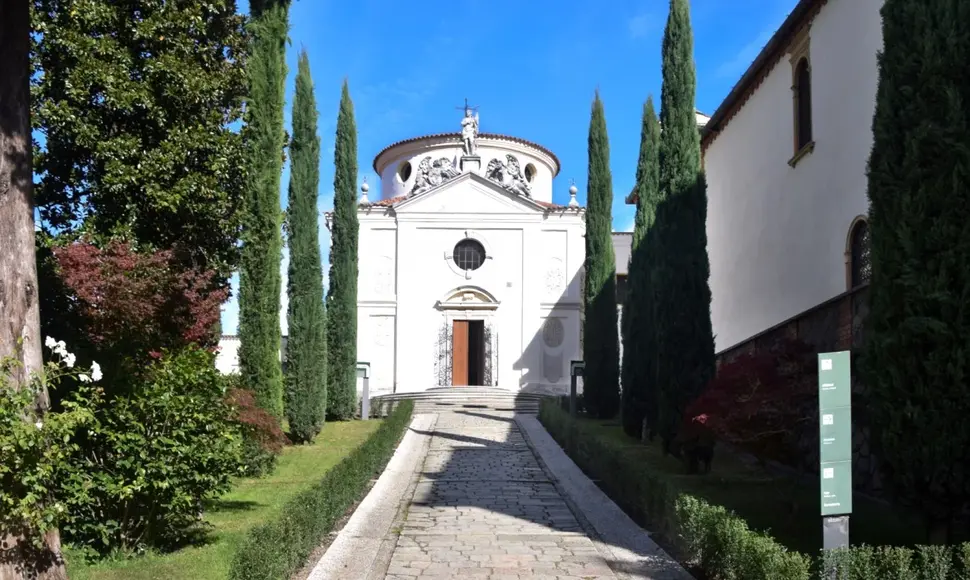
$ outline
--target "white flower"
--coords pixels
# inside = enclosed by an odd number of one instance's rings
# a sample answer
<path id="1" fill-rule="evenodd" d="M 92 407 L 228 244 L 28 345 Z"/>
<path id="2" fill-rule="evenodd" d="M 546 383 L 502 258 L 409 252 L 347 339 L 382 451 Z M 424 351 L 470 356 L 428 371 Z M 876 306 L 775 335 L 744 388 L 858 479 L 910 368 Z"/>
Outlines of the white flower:
<path id="1" fill-rule="evenodd" d="M 64 341 L 57 341 L 52 348 L 52 350 L 63 358 L 68 354 L 66 349 L 66 345 Z"/>
<path id="2" fill-rule="evenodd" d="M 91 382 L 91 378 L 87 375 L 83 373 L 80 373 L 78 377 L 81 382 L 86 383 L 87 383 Z"/>
<path id="3" fill-rule="evenodd" d="M 42 429 L 43 425 L 43 421 L 39 421 L 35 423 L 35 427 L 38 429 Z"/>
<path id="4" fill-rule="evenodd" d="M 45 340 L 45 346 L 48 348 L 53 349 L 57 344 L 57 343 L 52 337 L 48 336 L 47 336 Z"/>
<path id="5" fill-rule="evenodd" d="M 73 368 L 76 361 L 76 356 L 72 353 L 67 352 L 63 357 L 63 359 L 68 368 Z"/>
<path id="6" fill-rule="evenodd" d="M 100 365 L 96 362 L 92 362 L 91 369 L 91 377 L 94 382 L 99 381 L 102 377 L 102 373 Z"/>

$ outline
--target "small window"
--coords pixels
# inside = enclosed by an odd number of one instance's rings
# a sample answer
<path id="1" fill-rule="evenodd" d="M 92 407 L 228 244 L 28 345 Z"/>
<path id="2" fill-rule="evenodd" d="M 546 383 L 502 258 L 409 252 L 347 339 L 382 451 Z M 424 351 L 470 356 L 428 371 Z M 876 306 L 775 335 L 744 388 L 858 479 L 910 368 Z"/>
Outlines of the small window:
<path id="1" fill-rule="evenodd" d="M 410 178 L 412 171 L 412 167 L 409 162 L 405 161 L 399 166 L 398 171 L 398 177 L 401 183 L 405 183 Z"/>
<path id="2" fill-rule="evenodd" d="M 796 152 L 800 151 L 812 142 L 812 115 L 811 92 L 811 73 L 808 59 L 803 57 L 799 60 L 795 70 L 795 112 L 796 122 L 795 126 L 796 140 Z"/>
<path id="3" fill-rule="evenodd" d="M 851 234 L 850 263 L 850 278 L 851 288 L 855 288 L 870 281 L 871 274 L 870 247 L 870 236 L 867 222 L 864 220 L 859 220 L 854 226 Z"/>
<path id="4" fill-rule="evenodd" d="M 471 271 L 476 270 L 483 265 L 485 258 L 485 249 L 481 243 L 472 239 L 465 239 L 457 243 L 453 251 L 453 258 L 456 265 L 461 269 L 467 271 Z"/>
<path id="5" fill-rule="evenodd" d="M 530 163 L 526 165 L 524 172 L 527 183 L 532 183 L 535 177 L 536 173 L 536 169 L 534 165 Z"/>

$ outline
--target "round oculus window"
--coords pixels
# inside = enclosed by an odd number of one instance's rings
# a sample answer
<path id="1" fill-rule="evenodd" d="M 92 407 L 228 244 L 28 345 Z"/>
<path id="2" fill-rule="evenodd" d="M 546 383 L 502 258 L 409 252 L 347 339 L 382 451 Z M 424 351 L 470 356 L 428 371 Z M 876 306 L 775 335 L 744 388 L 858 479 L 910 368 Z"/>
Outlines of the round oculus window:
<path id="1" fill-rule="evenodd" d="M 481 243 L 472 239 L 465 239 L 457 243 L 453 251 L 453 259 L 458 268 L 462 270 L 469 271 L 476 270 L 483 265 L 485 258 L 485 249 Z"/>

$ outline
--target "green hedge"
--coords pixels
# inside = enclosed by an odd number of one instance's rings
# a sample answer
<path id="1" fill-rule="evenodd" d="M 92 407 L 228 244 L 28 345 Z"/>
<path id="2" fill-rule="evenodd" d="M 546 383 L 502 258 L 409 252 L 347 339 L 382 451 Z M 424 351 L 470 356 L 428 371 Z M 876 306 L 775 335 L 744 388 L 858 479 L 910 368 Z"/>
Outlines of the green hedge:
<path id="1" fill-rule="evenodd" d="M 825 555 L 823 561 L 827 569 L 837 571 L 836 580 L 970 580 L 970 542 L 954 546 L 918 546 L 914 548 L 855 546 L 850 549 L 835 550 Z"/>
<path id="2" fill-rule="evenodd" d="M 712 580 L 807 580 L 817 577 L 821 565 L 838 570 L 837 580 L 970 580 L 970 543 L 952 547 L 882 548 L 859 547 L 827 554 L 824 560 L 789 550 L 766 534 L 749 529 L 744 520 L 723 507 L 715 505 L 677 489 L 676 478 L 630 463 L 617 442 L 590 432 L 580 421 L 573 421 L 556 401 L 542 401 L 539 419 L 572 459 L 587 473 L 597 478 L 605 492 L 632 517 L 646 522 L 672 546 L 678 557 L 688 565 L 700 568 Z"/>
<path id="3" fill-rule="evenodd" d="M 304 565 L 308 557 L 352 505 L 359 500 L 366 489 L 367 482 L 382 471 L 410 422 L 413 406 L 413 401 L 403 401 L 395 407 L 383 424 L 361 446 L 326 473 L 319 484 L 297 496 L 283 506 L 279 515 L 274 520 L 253 529 L 234 556 L 229 573 L 230 580 L 286 580 Z"/>

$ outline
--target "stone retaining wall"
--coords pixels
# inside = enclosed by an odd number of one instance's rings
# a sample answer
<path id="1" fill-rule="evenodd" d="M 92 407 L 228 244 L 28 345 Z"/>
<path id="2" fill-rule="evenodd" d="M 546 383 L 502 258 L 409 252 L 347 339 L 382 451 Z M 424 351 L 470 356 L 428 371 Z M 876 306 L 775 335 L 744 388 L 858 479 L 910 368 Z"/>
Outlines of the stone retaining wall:
<path id="1" fill-rule="evenodd" d="M 719 353 L 716 358 L 719 365 L 745 353 L 755 353 L 769 349 L 781 339 L 795 339 L 812 346 L 819 352 L 828 352 L 848 350 L 853 351 L 852 380 L 853 402 L 853 484 L 857 490 L 878 495 L 882 490 L 882 478 L 871 450 L 869 422 L 865 404 L 867 389 L 857 371 L 856 354 L 863 344 L 865 319 L 868 312 L 868 283 L 835 297 Z M 817 431 L 812 430 L 805 433 L 799 446 L 804 452 L 805 460 L 793 468 L 808 473 L 817 473 L 818 459 L 818 440 Z"/>

